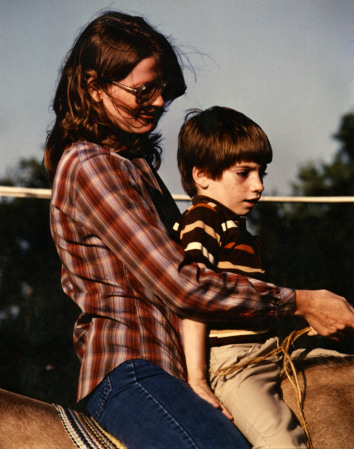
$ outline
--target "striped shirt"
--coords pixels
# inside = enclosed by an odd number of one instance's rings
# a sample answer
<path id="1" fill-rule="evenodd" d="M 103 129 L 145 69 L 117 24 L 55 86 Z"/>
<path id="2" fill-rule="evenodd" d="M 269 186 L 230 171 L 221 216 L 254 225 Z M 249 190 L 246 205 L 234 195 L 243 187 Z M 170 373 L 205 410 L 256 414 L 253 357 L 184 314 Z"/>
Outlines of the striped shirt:
<path id="1" fill-rule="evenodd" d="M 246 275 L 259 279 L 264 279 L 264 270 L 262 266 L 260 255 L 260 239 L 251 235 L 247 230 L 245 218 L 239 216 L 217 201 L 205 196 L 195 196 L 192 206 L 187 209 L 175 224 L 173 228 L 173 238 L 181 244 L 187 256 L 186 261 L 191 260 L 202 263 L 214 270 L 219 272 L 226 271 Z"/>
<path id="2" fill-rule="evenodd" d="M 261 261 L 260 253 L 261 243 L 260 238 L 252 236 L 247 230 L 245 218 L 239 216 L 217 201 L 206 196 L 198 195 L 192 199 L 192 205 L 187 209 L 173 226 L 173 239 L 180 243 L 185 252 L 185 263 L 197 262 L 203 264 L 217 272 L 225 271 L 249 276 L 255 279 L 265 280 L 265 273 Z M 241 326 L 246 334 L 249 330 L 256 331 L 263 331 L 270 326 L 263 316 L 260 320 L 254 321 L 246 320 Z M 221 323 L 215 322 L 210 325 L 214 328 L 210 331 L 210 335 L 214 335 L 217 330 L 226 329 L 231 336 L 234 332 L 231 328 L 232 323 Z M 237 325 L 236 335 L 240 334 L 241 330 Z"/>
<path id="3" fill-rule="evenodd" d="M 53 238 L 62 263 L 62 285 L 65 292 L 78 304 L 82 312 L 75 324 L 74 345 L 81 362 L 78 392 L 78 400 L 89 394 L 111 370 L 129 359 L 144 358 L 154 363 L 173 375 L 185 380 L 186 370 L 180 331 L 180 317 L 189 317 L 208 322 L 217 316 L 219 320 L 256 319 L 261 316 L 274 316 L 293 313 L 295 306 L 295 294 L 293 290 L 279 287 L 232 273 L 220 276 L 211 270 L 200 268 L 195 264 L 180 266 L 184 259 L 184 250 L 170 238 L 168 231 L 179 216 L 175 203 L 156 173 L 143 157 L 128 158 L 94 144 L 81 142 L 66 150 L 61 158 L 53 185 L 51 205 L 51 229 Z"/>

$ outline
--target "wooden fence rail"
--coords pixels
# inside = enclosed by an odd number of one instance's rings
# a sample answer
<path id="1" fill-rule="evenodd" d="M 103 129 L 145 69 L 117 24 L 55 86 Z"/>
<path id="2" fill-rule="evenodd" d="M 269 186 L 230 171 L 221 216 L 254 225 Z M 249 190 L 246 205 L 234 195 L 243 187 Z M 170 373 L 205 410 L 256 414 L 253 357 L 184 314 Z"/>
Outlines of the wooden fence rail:
<path id="1" fill-rule="evenodd" d="M 316 197 L 294 196 L 263 196 L 260 201 L 266 202 L 287 203 L 354 203 L 354 196 L 326 196 Z M 0 186 L 0 197 L 12 197 L 33 198 L 50 199 L 52 190 L 48 189 L 30 188 L 20 187 Z M 192 200 L 187 195 L 173 194 L 174 201 L 187 202 Z"/>

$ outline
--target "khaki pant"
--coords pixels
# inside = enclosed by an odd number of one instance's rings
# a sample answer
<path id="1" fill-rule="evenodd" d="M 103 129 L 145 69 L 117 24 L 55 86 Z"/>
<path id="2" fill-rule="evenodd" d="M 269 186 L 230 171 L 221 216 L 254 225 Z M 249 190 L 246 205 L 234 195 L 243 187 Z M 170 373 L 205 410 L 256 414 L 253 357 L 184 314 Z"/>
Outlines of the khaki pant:
<path id="1" fill-rule="evenodd" d="M 210 348 L 210 376 L 211 386 L 218 398 L 228 409 L 234 418 L 234 423 L 250 442 L 254 448 L 270 448 L 275 449 L 306 448 L 306 438 L 302 428 L 289 408 L 281 398 L 281 367 L 279 363 L 281 359 L 278 355 L 259 363 L 248 366 L 235 373 L 224 376 L 220 376 L 215 373 L 220 369 L 246 359 L 262 356 L 278 346 L 278 338 L 271 338 L 264 343 L 240 343 Z"/>

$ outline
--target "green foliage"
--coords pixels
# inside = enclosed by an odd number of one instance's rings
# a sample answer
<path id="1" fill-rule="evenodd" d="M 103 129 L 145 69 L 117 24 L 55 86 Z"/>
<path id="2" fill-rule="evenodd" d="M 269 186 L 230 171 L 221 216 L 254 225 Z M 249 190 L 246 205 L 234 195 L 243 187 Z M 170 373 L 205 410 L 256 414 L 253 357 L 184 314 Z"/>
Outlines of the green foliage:
<path id="1" fill-rule="evenodd" d="M 264 256 L 272 277 L 283 280 L 286 284 L 302 288 L 316 288 L 322 286 L 339 292 L 352 299 L 353 284 L 350 273 L 353 262 L 353 241 L 354 203 L 306 203 L 290 203 L 286 205 L 268 204 L 260 204 L 253 218 L 254 224 L 262 235 L 265 242 Z M 293 194 L 301 196 L 354 196 L 354 114 L 349 114 L 343 117 L 339 131 L 334 137 L 340 142 L 340 146 L 331 163 L 308 163 L 300 167 L 297 183 L 293 184 Z"/>
<path id="2" fill-rule="evenodd" d="M 254 225 L 264 240 L 263 256 L 270 281 L 286 286 L 303 289 L 316 289 L 325 288 L 341 295 L 354 304 L 354 278 L 353 274 L 354 258 L 354 232 L 353 228 L 354 218 L 354 203 L 337 203 L 317 204 L 290 203 L 286 205 L 268 204 L 259 205 L 255 214 L 252 218 Z M 343 117 L 339 131 L 334 137 L 340 142 L 340 146 L 331 163 L 306 163 L 300 169 L 297 182 L 293 186 L 293 194 L 303 196 L 354 196 L 354 114 L 349 114 Z"/>
<path id="3" fill-rule="evenodd" d="M 63 294 L 60 283 L 60 262 L 53 244 L 49 227 L 49 200 L 26 198 L 9 199 L 4 197 L 0 202 L 0 387 L 51 402 L 59 402 L 65 405 L 75 403 L 78 364 L 73 350 L 72 339 L 73 322 L 78 313 L 76 306 Z M 0 184 L 42 188 L 48 188 L 40 163 L 31 159 L 20 161 L 18 170 L 0 181 Z"/>

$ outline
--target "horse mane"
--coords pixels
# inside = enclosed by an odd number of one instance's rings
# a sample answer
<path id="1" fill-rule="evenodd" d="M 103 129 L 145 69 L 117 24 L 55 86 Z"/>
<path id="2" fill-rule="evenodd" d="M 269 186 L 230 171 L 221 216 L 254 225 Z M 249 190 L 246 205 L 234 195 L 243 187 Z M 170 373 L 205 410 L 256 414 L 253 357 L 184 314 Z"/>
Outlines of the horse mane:
<path id="1" fill-rule="evenodd" d="M 298 356 L 293 359 L 292 360 L 297 370 L 303 370 L 308 369 L 314 367 L 321 367 L 342 368 L 352 366 L 354 365 L 354 355 L 349 354 L 340 356 L 321 354 L 313 356 L 309 356 L 309 352 L 305 350 L 305 351 Z"/>

